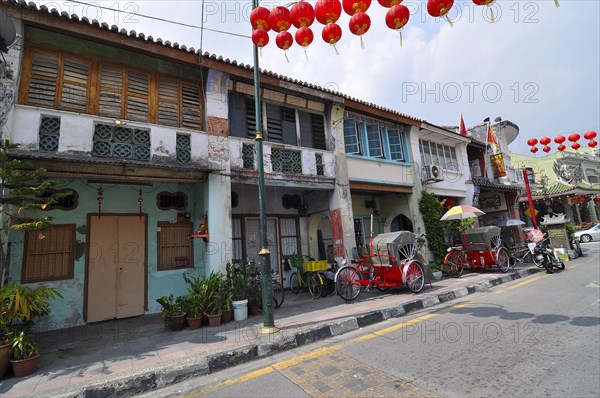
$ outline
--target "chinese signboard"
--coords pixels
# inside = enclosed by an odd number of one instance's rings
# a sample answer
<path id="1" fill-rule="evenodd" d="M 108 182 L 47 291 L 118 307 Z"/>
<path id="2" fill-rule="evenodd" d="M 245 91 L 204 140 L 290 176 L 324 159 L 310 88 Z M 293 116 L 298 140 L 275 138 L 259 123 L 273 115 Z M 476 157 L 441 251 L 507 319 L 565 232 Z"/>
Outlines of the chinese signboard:
<path id="1" fill-rule="evenodd" d="M 506 171 L 502 153 L 498 154 L 492 155 L 490 157 L 494 178 L 497 178 L 506 176 Z"/>

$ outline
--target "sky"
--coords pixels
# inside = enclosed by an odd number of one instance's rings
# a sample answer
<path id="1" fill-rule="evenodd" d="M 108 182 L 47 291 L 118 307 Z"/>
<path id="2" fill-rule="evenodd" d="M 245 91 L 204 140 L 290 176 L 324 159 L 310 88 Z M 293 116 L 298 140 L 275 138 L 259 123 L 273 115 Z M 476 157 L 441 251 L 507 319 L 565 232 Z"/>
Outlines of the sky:
<path id="1" fill-rule="evenodd" d="M 510 146 L 512 152 L 530 154 L 526 141 L 530 139 L 577 133 L 582 136 L 588 130 L 600 131 L 600 0 L 561 0 L 558 8 L 553 0 L 534 1 L 496 0 L 492 5 L 495 19 L 491 21 L 489 7 L 475 5 L 469 0 L 457 0 L 448 14 L 453 26 L 444 19 L 430 17 L 426 10 L 426 1 L 403 1 L 411 12 L 410 20 L 402 31 L 402 47 L 398 33 L 384 25 L 386 9 L 374 0 L 367 12 L 371 19 L 371 27 L 363 37 L 364 49 L 359 38 L 348 29 L 349 16 L 343 13 L 338 23 L 342 28 L 342 38 L 335 49 L 320 38 L 323 26 L 316 22 L 311 27 L 316 37 L 305 53 L 296 43 L 285 53 L 275 45 L 275 35 L 271 30 L 269 44 L 261 50 L 259 61 L 263 69 L 339 92 L 355 98 L 419 118 L 439 126 L 457 126 L 462 112 L 467 128 L 482 123 L 485 118 L 509 120 L 519 126 L 520 134 Z M 153 37 L 171 41 L 246 64 L 253 64 L 250 17 L 252 1 L 169 0 L 129 1 L 57 1 L 35 2 L 58 10 L 98 20 Z M 259 4 L 268 8 L 290 5 L 289 1 L 264 1 Z M 160 21 L 146 16 L 168 20 Z"/>

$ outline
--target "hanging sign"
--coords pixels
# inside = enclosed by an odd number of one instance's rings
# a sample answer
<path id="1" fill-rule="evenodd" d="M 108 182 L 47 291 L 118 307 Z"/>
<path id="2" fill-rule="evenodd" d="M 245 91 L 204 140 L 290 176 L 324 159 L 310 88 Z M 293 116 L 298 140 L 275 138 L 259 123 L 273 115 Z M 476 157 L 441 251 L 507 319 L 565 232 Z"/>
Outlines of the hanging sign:
<path id="1" fill-rule="evenodd" d="M 491 161 L 494 178 L 497 178 L 506 176 L 506 172 L 505 165 L 503 158 L 503 153 L 498 153 L 500 154 L 491 155 L 490 158 Z"/>

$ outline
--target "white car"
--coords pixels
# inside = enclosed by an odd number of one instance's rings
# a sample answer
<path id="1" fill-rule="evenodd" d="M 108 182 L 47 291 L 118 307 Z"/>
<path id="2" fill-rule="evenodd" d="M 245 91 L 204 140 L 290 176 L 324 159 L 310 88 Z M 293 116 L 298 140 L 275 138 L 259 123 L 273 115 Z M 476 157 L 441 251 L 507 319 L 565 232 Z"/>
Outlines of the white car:
<path id="1" fill-rule="evenodd" d="M 585 243 L 593 241 L 599 241 L 600 239 L 600 223 L 593 226 L 589 228 L 590 229 L 575 232 L 575 237 L 579 239 L 581 242 Z"/>

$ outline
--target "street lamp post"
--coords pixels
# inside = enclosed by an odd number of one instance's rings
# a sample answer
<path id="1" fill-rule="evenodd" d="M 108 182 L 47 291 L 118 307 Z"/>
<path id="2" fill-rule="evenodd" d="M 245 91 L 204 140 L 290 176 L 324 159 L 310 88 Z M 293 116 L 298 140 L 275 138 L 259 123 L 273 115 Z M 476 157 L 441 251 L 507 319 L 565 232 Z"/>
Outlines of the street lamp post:
<path id="1" fill-rule="evenodd" d="M 263 326 L 260 331 L 263 333 L 276 333 L 279 329 L 274 325 L 273 310 L 273 296 L 271 280 L 270 252 L 267 247 L 267 235 L 266 212 L 265 199 L 264 176 L 263 147 L 262 122 L 262 116 L 260 96 L 260 82 L 258 54 L 258 47 L 253 45 L 254 72 L 253 70 L 255 104 L 256 126 L 256 135 L 255 139 L 256 145 L 258 177 L 259 224 L 259 239 L 260 249 L 259 253 L 263 314 Z M 253 9 L 258 8 L 258 0 L 253 0 Z"/>

